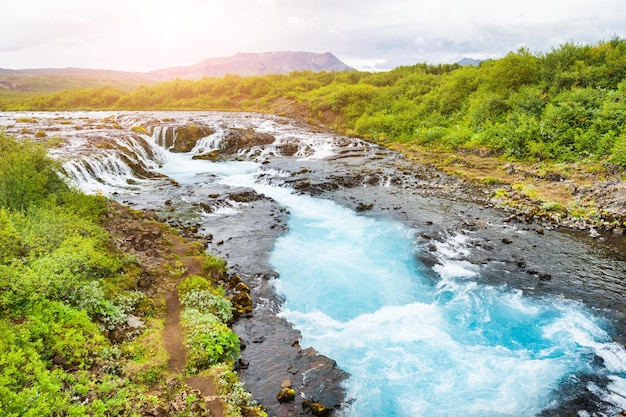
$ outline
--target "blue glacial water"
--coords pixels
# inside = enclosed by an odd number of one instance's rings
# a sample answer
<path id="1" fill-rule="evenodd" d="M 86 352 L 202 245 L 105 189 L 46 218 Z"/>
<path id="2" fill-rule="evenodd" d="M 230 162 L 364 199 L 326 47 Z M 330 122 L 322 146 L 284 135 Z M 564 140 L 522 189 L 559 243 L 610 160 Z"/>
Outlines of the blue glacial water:
<path id="1" fill-rule="evenodd" d="M 291 212 L 288 234 L 278 240 L 270 260 L 281 275 L 276 287 L 286 298 L 283 313 L 304 335 L 303 346 L 310 345 L 331 358 L 352 375 L 346 388 L 355 400 L 348 414 L 352 416 L 535 416 L 555 400 L 554 393 L 561 383 L 581 372 L 597 373 L 593 355 L 602 354 L 620 384 L 624 382 L 624 349 L 613 343 L 602 327 L 603 323 L 588 314 L 580 304 L 559 300 L 540 300 L 523 297 L 520 293 L 479 285 L 471 279 L 475 272 L 467 265 L 443 261 L 432 274 L 416 262 L 416 247 L 409 231 L 400 225 L 360 216 L 331 202 L 300 196 L 284 200 Z"/>
<path id="2" fill-rule="evenodd" d="M 589 383 L 587 388 L 620 408 L 626 408 L 626 353 L 623 347 L 613 342 L 604 329 L 606 323 L 594 316 L 581 304 L 561 299 L 536 299 L 525 297 L 520 292 L 476 284 L 477 271 L 468 264 L 445 260 L 445 252 L 455 250 L 454 239 L 440 244 L 439 253 L 443 254 L 438 265 L 431 270 L 418 263 L 416 255 L 422 248 L 416 246 L 412 231 L 400 224 L 361 216 L 330 201 L 295 194 L 287 189 L 261 184 L 255 180 L 258 166 L 251 163 L 208 164 L 203 161 L 174 161 L 163 168 L 165 173 L 186 183 L 202 182 L 203 175 L 218 175 L 222 184 L 250 187 L 274 199 L 290 210 L 289 231 L 277 241 L 271 255 L 271 263 L 280 274 L 275 287 L 286 298 L 281 314 L 302 332 L 301 346 L 310 346 L 336 360 L 339 366 L 351 374 L 346 386 L 348 395 L 355 400 L 343 412 L 350 417 L 411 416 L 534 416 L 557 401 L 557 390 L 561 385 L 576 382 L 581 374 L 605 375 L 611 382 L 608 390 Z"/>

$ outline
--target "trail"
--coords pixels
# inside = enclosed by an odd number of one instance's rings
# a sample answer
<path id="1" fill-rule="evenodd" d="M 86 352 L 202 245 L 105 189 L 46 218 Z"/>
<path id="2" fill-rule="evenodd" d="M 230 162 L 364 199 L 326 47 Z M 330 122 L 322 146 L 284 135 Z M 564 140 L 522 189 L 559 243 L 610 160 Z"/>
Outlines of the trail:
<path id="1" fill-rule="evenodd" d="M 180 375 L 184 370 L 186 363 L 186 351 L 183 342 L 184 338 L 183 330 L 180 322 L 181 304 L 175 287 L 165 294 L 167 318 L 164 327 L 165 348 L 169 356 L 169 371 Z M 186 383 L 193 389 L 200 391 L 212 416 L 223 417 L 224 411 L 213 382 L 211 379 L 198 376 L 184 378 Z M 185 273 L 176 281 L 176 287 L 187 275 L 199 275 L 202 271 L 202 265 L 200 259 L 186 255 L 193 244 L 175 236 L 170 236 L 166 239 L 171 243 L 171 250 L 179 256 L 185 268 Z"/>

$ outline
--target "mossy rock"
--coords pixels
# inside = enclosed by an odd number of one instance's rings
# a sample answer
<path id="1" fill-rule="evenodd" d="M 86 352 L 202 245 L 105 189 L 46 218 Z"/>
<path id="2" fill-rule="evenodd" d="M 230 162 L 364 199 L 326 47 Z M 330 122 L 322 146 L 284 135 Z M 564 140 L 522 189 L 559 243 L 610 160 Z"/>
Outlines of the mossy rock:
<path id="1" fill-rule="evenodd" d="M 249 293 L 245 292 L 241 292 L 236 294 L 231 297 L 231 302 L 236 308 L 243 307 L 241 308 L 251 307 L 252 305 L 252 301 L 250 296 Z"/>
<path id="2" fill-rule="evenodd" d="M 198 140 L 202 138 L 210 135 L 215 132 L 211 127 L 191 125 L 190 126 L 180 127 L 176 129 L 176 138 L 170 151 L 172 152 L 185 153 L 190 152 L 195 146 Z"/>
<path id="3" fill-rule="evenodd" d="M 277 396 L 277 400 L 281 403 L 286 403 L 291 402 L 295 400 L 295 391 L 293 388 L 289 387 L 284 387 L 278 392 Z"/>
<path id="4" fill-rule="evenodd" d="M 326 417 L 331 415 L 332 410 L 327 408 L 323 403 L 319 402 L 314 402 L 310 400 L 303 400 L 302 405 L 304 410 L 310 409 L 311 413 L 315 416 L 322 417 Z"/>

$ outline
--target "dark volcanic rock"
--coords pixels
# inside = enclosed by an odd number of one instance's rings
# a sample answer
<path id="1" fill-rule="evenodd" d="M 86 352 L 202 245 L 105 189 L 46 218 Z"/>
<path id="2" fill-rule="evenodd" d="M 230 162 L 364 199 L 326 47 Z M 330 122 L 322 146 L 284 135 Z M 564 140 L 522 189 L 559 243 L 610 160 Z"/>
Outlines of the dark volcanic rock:
<path id="1" fill-rule="evenodd" d="M 338 368 L 335 362 L 311 349 L 299 349 L 300 333 L 284 320 L 266 311 L 258 311 L 252 317 L 240 319 L 233 327 L 243 340 L 251 342 L 246 344 L 246 348 L 242 353 L 242 357 L 249 362 L 249 368 L 239 371 L 247 387 L 254 395 L 254 399 L 265 405 L 270 416 L 283 417 L 304 415 L 306 400 L 321 404 L 329 413 L 339 408 L 346 398 L 341 383 L 349 376 L 346 372 Z M 277 389 L 285 380 L 289 380 L 290 386 L 294 391 L 294 400 L 282 401 L 277 397 Z M 253 343 L 262 337 L 263 343 Z M 266 355 L 271 351 L 271 359 Z"/>

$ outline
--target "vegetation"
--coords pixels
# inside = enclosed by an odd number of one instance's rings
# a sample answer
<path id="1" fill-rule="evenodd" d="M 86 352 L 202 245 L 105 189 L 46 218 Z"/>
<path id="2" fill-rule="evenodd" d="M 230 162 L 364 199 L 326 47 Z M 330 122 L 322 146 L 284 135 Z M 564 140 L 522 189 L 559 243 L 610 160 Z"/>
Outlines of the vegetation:
<path id="1" fill-rule="evenodd" d="M 163 343 L 164 303 L 157 288 L 148 296 L 139 282 L 156 271 L 144 269 L 139 258 L 120 252 L 103 226 L 103 219 L 111 219 L 119 215 L 103 197 L 85 195 L 69 188 L 57 175 L 58 166 L 47 157 L 45 148 L 0 135 L 0 415 L 9 417 L 26 416 L 139 416 L 157 408 L 172 416 L 206 415 L 206 410 L 198 405 L 202 399 L 186 396 L 179 407 L 167 407 L 185 390 L 192 391 L 182 383 L 164 383 L 177 377 L 168 372 L 168 356 Z M 232 319 L 232 305 L 207 277 L 191 276 L 181 284 L 191 366 L 194 372 L 208 371 L 225 394 L 221 397 L 226 416 L 265 415 L 259 408 L 249 404 L 250 397 L 230 369 L 239 352 L 239 339 L 226 324 Z M 207 255 L 203 271 L 207 276 L 223 274 L 226 270 L 225 262 Z M 175 277 L 174 271 L 181 263 L 174 260 L 162 276 Z M 141 318 L 141 327 L 131 327 L 128 320 Z"/>
<path id="2" fill-rule="evenodd" d="M 477 67 L 420 64 L 400 67 L 386 73 L 368 73 L 355 71 L 332 73 L 297 72 L 287 75 L 271 75 L 245 78 L 233 75 L 196 81 L 178 80 L 128 91 L 108 87 L 66 91 L 3 105 L 5 109 L 24 110 L 120 109 L 137 110 L 167 109 L 176 110 L 236 110 L 268 112 L 300 117 L 381 143 L 397 143 L 425 148 L 446 150 L 464 148 L 487 150 L 519 160 L 590 161 L 626 166 L 626 40 L 616 38 L 594 45 L 564 44 L 547 53 L 533 54 L 523 48 L 497 60 L 486 61 Z"/>

